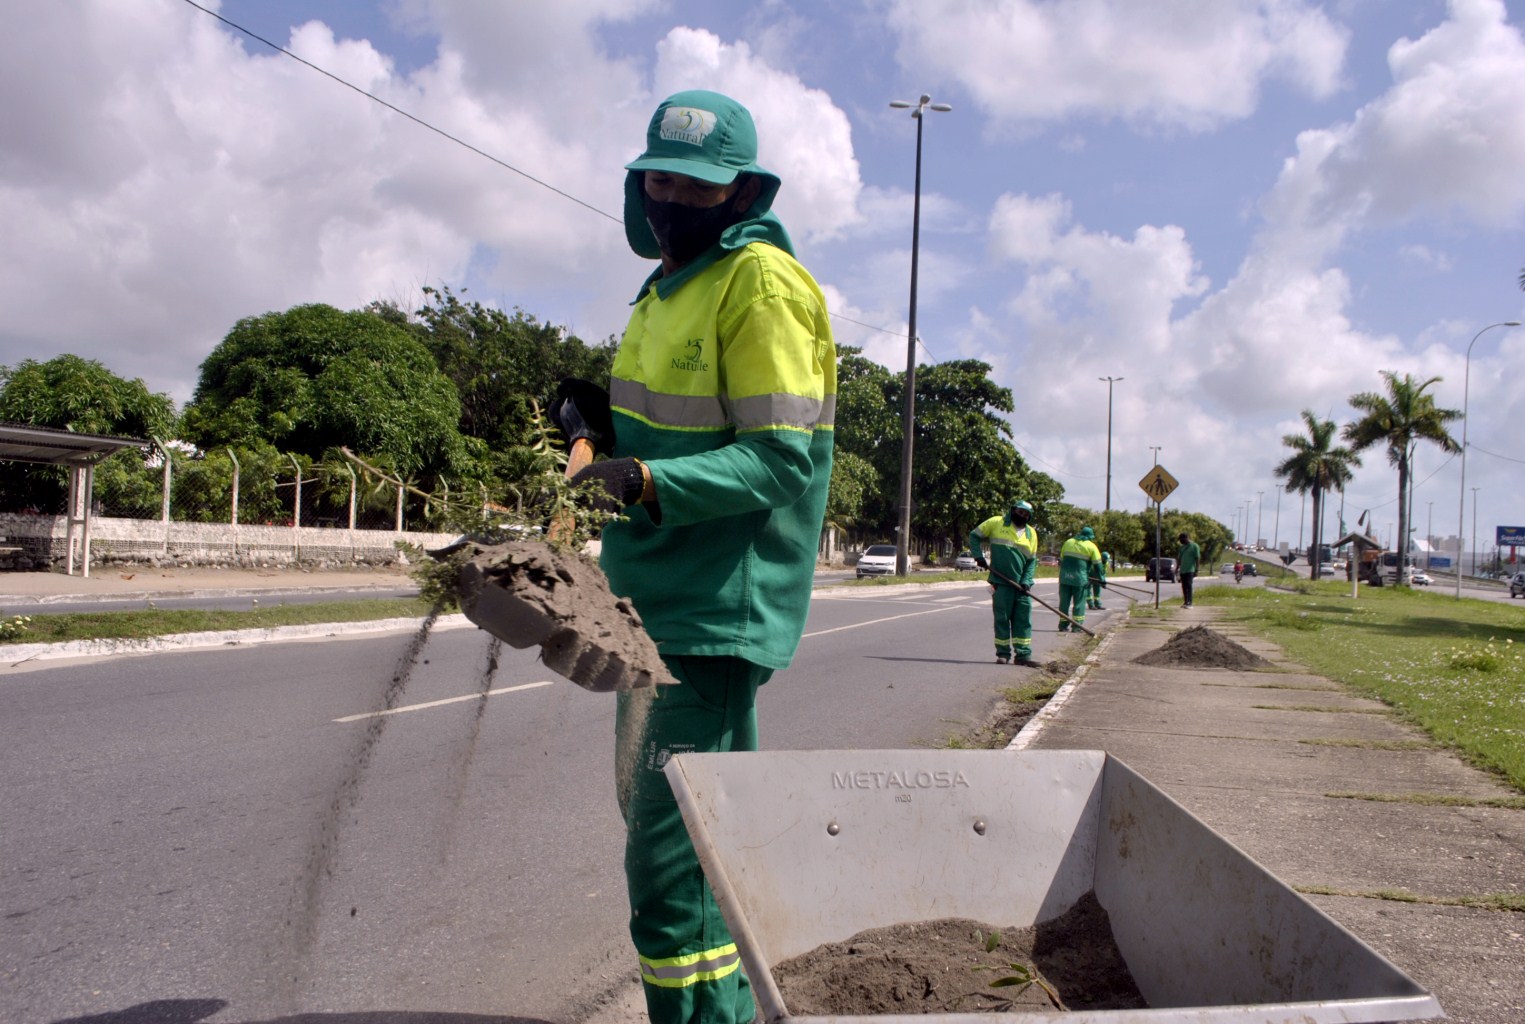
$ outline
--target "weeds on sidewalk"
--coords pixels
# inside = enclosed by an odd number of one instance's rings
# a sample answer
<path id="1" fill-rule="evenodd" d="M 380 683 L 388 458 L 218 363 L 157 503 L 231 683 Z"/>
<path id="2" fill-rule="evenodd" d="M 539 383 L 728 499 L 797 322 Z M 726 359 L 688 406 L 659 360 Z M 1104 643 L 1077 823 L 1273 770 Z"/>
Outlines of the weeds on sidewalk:
<path id="1" fill-rule="evenodd" d="M 1311 671 L 1385 703 L 1429 736 L 1525 792 L 1525 706 L 1525 620 L 1509 605 L 1399 588 L 1362 588 L 1359 598 L 1351 599 L 1348 583 L 1310 583 L 1296 592 L 1263 589 L 1204 588 L 1198 602 L 1223 608 L 1226 621 L 1239 623 L 1279 645 L 1288 656 Z"/>

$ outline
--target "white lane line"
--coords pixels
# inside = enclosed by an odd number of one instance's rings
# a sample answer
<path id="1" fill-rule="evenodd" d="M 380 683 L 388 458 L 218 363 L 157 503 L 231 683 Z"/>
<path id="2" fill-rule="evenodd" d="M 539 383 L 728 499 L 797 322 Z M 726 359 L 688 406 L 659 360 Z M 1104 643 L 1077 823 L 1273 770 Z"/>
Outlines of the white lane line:
<path id="1" fill-rule="evenodd" d="M 373 712 L 352 715 L 331 720 L 336 723 L 345 723 L 421 710 L 464 701 L 479 699 L 483 694 L 471 694 Z M 486 696 L 491 696 L 553 685 L 553 681 L 540 681 L 515 686 L 496 688 L 486 691 Z"/>
<path id="2" fill-rule="evenodd" d="M 803 634 L 802 639 L 820 636 L 843 631 L 874 625 L 906 618 L 937 613 L 962 608 L 976 606 L 967 604 L 959 605 L 945 605 L 920 611 L 890 616 L 848 625 Z"/>

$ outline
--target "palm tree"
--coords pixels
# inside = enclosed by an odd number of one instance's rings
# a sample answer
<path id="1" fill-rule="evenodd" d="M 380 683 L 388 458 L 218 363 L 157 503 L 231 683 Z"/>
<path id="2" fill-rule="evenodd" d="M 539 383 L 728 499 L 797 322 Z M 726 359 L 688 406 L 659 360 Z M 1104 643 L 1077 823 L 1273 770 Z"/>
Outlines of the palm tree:
<path id="1" fill-rule="evenodd" d="M 1398 583 L 1404 585 L 1409 545 L 1408 502 L 1413 455 L 1420 441 L 1430 441 L 1447 453 L 1458 453 L 1462 447 L 1447 431 L 1447 424 L 1462 417 L 1460 411 L 1439 408 L 1427 390 L 1442 379 L 1438 376 L 1421 381 L 1406 373 L 1401 376 L 1392 371 L 1382 371 L 1388 393 L 1364 392 L 1351 396 L 1349 404 L 1364 415 L 1344 428 L 1344 437 L 1357 453 L 1380 444 L 1385 446 L 1389 463 L 1398 469 L 1399 494 L 1397 551 Z"/>
<path id="2" fill-rule="evenodd" d="M 1354 469 L 1360 466 L 1360 460 L 1349 448 L 1332 446 L 1336 435 L 1336 428 L 1333 420 L 1319 420 L 1311 410 L 1305 409 L 1301 414 L 1308 434 L 1286 434 L 1281 441 L 1293 453 L 1274 468 L 1275 476 L 1286 481 L 1288 492 L 1312 493 L 1313 525 L 1309 550 L 1310 579 L 1320 579 L 1320 559 L 1322 540 L 1320 534 L 1322 496 L 1331 489 L 1343 490 L 1344 485 L 1352 478 Z"/>

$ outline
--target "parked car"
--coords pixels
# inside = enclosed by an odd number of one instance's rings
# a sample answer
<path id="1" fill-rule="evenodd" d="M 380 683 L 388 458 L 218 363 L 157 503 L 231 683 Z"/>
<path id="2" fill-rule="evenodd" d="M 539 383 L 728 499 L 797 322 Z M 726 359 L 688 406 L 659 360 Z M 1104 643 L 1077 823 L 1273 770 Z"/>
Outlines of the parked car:
<path id="1" fill-rule="evenodd" d="M 1433 579 L 1422 571 L 1416 570 L 1412 572 L 1411 583 L 1414 585 L 1427 586 L 1433 584 Z"/>
<path id="2" fill-rule="evenodd" d="M 1517 572 L 1509 579 L 1509 595 L 1511 599 L 1518 597 L 1525 593 L 1525 572 Z"/>
<path id="3" fill-rule="evenodd" d="M 972 552 L 966 550 L 960 553 L 955 560 L 955 569 L 959 571 L 974 571 L 978 569 L 978 565 Z"/>
<path id="4" fill-rule="evenodd" d="M 1177 582 L 1177 563 L 1175 558 L 1151 558 L 1147 564 L 1146 577 L 1146 582 L 1155 582 L 1157 574 L 1160 582 Z"/>
<path id="5" fill-rule="evenodd" d="M 856 577 L 890 575 L 895 573 L 897 551 L 895 546 L 886 544 L 876 544 L 868 547 L 860 557 L 856 565 Z"/>

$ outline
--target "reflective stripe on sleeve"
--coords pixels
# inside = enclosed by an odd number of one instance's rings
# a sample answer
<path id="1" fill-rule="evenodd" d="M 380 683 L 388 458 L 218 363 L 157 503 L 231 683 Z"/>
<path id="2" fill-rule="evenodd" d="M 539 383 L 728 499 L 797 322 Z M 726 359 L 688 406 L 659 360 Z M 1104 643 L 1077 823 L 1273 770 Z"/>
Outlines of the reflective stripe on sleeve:
<path id="1" fill-rule="evenodd" d="M 654 426 L 681 429 L 723 429 L 733 426 L 739 431 L 782 429 L 809 431 L 834 426 L 835 396 L 830 394 L 823 399 L 780 393 L 773 393 L 738 399 L 732 402 L 728 416 L 725 400 L 717 396 L 668 394 L 654 391 L 642 383 L 614 378 L 610 388 L 611 406 Z"/>
<path id="2" fill-rule="evenodd" d="M 680 988 L 725 977 L 737 970 L 741 964 L 737 945 L 732 943 L 714 949 L 678 957 L 661 959 L 640 958 L 642 980 L 646 983 L 661 988 Z"/>

